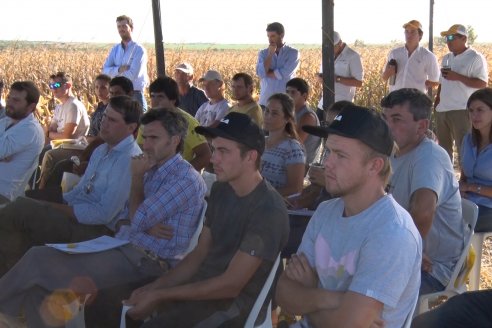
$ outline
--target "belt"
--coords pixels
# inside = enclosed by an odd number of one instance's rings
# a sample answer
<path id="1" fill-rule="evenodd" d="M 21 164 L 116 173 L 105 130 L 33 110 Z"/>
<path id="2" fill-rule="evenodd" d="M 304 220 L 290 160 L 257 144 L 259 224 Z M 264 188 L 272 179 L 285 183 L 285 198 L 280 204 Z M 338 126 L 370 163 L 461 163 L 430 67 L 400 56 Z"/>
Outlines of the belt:
<path id="1" fill-rule="evenodd" d="M 167 260 L 163 259 L 153 252 L 142 247 L 132 244 L 133 247 L 140 252 L 144 254 L 146 258 L 152 261 L 157 262 L 162 269 L 166 269 L 166 270 L 170 268 L 170 265 Z"/>

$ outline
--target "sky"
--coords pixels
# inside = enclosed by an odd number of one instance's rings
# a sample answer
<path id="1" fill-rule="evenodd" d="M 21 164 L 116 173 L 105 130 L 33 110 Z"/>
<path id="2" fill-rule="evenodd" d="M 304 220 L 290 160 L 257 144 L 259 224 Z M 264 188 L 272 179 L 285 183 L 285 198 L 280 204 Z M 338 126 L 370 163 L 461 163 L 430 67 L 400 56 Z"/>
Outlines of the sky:
<path id="1" fill-rule="evenodd" d="M 259 44 L 266 42 L 266 25 L 271 22 L 278 21 L 284 25 L 286 32 L 284 40 L 288 43 L 321 44 L 321 0 L 160 0 L 164 42 L 173 43 Z M 13 40 L 110 43 L 119 41 L 114 18 L 124 13 L 134 19 L 134 41 L 154 43 L 151 0 L 1 0 L 0 40 Z M 424 25 L 424 40 L 428 40 L 429 12 L 429 0 L 334 0 L 335 20 L 334 26 L 345 42 L 352 43 L 357 39 L 369 44 L 387 43 L 404 40 L 402 24 L 416 18 Z M 492 8 L 492 0 L 435 0 L 434 13 L 434 36 L 456 23 L 473 26 L 478 36 L 475 42 L 492 42 L 492 23 L 489 18 Z"/>

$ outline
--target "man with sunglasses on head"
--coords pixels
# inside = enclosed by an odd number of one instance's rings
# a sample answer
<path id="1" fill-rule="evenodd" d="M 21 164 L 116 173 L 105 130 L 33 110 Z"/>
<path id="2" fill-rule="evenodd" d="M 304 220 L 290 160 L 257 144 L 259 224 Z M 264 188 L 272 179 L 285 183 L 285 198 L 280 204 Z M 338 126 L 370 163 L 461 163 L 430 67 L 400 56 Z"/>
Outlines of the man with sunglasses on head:
<path id="1" fill-rule="evenodd" d="M 15 201 L 8 204 L 0 210 L 0 276 L 7 272 L 30 247 L 47 243 L 76 242 L 90 239 L 105 235 L 112 235 L 119 215 L 129 197 L 131 183 L 130 168 L 131 158 L 142 152 L 134 140 L 133 133 L 137 130 L 142 110 L 140 104 L 131 98 L 125 96 L 110 98 L 101 123 L 100 137 L 106 142 L 97 148 L 91 158 L 87 170 L 78 184 L 69 192 L 63 194 L 63 203 L 46 202 L 20 197 Z"/>
<path id="2" fill-rule="evenodd" d="M 50 82 L 49 86 L 52 91 L 54 97 L 62 103 L 55 107 L 53 117 L 49 125 L 43 127 L 46 135 L 46 143 L 52 140 L 61 139 L 76 139 L 81 136 L 85 136 L 88 132 L 90 121 L 85 106 L 73 95 L 72 90 L 73 83 L 70 75 L 64 72 L 58 72 L 50 76 Z"/>
<path id="3" fill-rule="evenodd" d="M 448 153 L 451 159 L 453 159 L 453 140 L 459 155 L 463 137 L 470 129 L 470 125 L 469 116 L 466 107 L 467 100 L 473 92 L 487 86 L 488 76 L 488 72 L 487 63 L 483 55 L 467 45 L 468 32 L 465 26 L 459 24 L 455 24 L 446 31 L 441 32 L 441 36 L 445 37 L 449 51 L 451 51 L 442 58 L 441 78 L 440 83 L 435 101 L 437 132 L 437 136 L 439 143 Z"/>

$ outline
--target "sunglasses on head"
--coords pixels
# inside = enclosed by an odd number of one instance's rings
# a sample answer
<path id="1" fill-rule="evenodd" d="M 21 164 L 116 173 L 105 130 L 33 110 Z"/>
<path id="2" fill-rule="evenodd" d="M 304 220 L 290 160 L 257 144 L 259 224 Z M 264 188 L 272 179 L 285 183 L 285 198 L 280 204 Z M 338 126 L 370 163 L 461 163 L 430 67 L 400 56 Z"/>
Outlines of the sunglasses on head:
<path id="1" fill-rule="evenodd" d="M 49 86 L 50 89 L 53 90 L 61 88 L 63 85 L 63 83 L 59 82 L 53 82 L 55 83 L 50 83 Z"/>
<path id="2" fill-rule="evenodd" d="M 449 35 L 448 34 L 445 38 L 447 42 L 450 42 L 454 40 L 459 37 L 461 37 L 461 35 L 453 34 Z"/>

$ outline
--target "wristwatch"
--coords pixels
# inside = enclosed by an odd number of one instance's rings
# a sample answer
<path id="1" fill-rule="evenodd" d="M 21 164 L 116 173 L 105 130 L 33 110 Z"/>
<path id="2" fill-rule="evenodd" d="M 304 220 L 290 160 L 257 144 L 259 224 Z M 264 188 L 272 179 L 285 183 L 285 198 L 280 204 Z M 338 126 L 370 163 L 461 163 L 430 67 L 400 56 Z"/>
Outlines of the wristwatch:
<path id="1" fill-rule="evenodd" d="M 341 77 L 339 76 L 336 77 L 336 82 L 339 83 L 341 82 Z"/>

